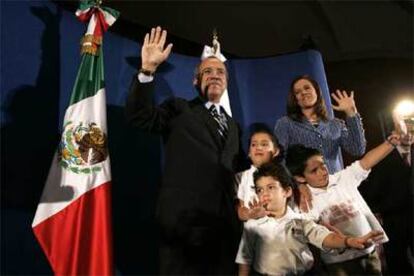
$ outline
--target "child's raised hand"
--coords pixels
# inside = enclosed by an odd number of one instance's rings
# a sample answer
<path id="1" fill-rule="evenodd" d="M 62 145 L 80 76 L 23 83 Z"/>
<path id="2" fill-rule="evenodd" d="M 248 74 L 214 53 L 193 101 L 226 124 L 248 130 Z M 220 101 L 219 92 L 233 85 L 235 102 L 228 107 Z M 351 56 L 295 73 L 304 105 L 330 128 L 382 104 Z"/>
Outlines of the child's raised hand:
<path id="1" fill-rule="evenodd" d="M 250 209 L 252 209 L 256 207 L 260 206 L 259 202 L 255 197 L 253 200 L 248 203 Z"/>
<path id="2" fill-rule="evenodd" d="M 263 208 L 265 207 L 258 207 L 251 209 L 249 215 L 251 219 L 257 219 L 263 217 L 267 215 L 267 211 Z"/>
<path id="3" fill-rule="evenodd" d="M 387 142 L 390 144 L 395 147 L 398 145 L 400 145 L 400 142 L 401 136 L 394 131 L 393 131 L 391 135 L 389 137 L 388 135 Z"/>
<path id="4" fill-rule="evenodd" d="M 253 201 L 249 202 L 249 209 L 250 207 L 249 214 L 249 218 L 252 219 L 257 219 L 263 217 L 267 215 L 267 212 L 265 208 L 264 209 L 264 205 L 255 199 Z"/>
<path id="5" fill-rule="evenodd" d="M 357 237 L 353 238 L 354 237 L 349 237 L 345 239 L 345 246 L 352 248 L 361 249 L 362 249 L 366 248 L 374 244 L 384 238 L 384 233 L 380 231 L 372 231 L 367 234 L 361 237 Z"/>

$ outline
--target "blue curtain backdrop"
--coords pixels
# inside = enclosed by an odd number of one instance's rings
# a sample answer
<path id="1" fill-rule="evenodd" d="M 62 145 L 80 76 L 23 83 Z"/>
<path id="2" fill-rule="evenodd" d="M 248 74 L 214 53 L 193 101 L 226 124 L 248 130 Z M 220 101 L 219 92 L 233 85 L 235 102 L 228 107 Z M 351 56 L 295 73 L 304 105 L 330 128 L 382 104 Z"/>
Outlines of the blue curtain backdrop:
<path id="1" fill-rule="evenodd" d="M 1 1 L 1 209 L 1 274 L 51 274 L 50 270 L 40 249 L 31 233 L 31 223 L 48 171 L 51 159 L 59 140 L 60 128 L 80 62 L 79 41 L 85 30 L 85 25 L 77 21 L 75 15 L 59 8 L 53 3 L 45 1 Z M 116 266 L 120 274 L 144 274 L 155 273 L 157 268 L 157 252 L 156 227 L 153 219 L 158 184 L 161 172 L 161 150 L 159 137 L 130 128 L 124 123 L 123 108 L 131 79 L 139 66 L 140 44 L 108 32 L 104 38 L 105 71 L 108 115 L 108 132 L 113 178 L 113 217 Z M 246 135 L 250 124 L 262 122 L 273 128 L 276 119 L 285 114 L 286 97 L 291 80 L 298 75 L 309 74 L 320 83 L 326 102 L 330 107 L 330 99 L 321 54 L 313 49 L 279 56 L 256 59 L 233 59 L 227 61 L 229 76 L 229 92 L 233 115 L 240 124 Z M 200 58 L 171 53 L 167 63 L 161 66 L 157 74 L 155 100 L 160 103 L 171 95 L 191 99 L 197 94 L 191 83 L 194 69 Z M 248 137 L 244 135 L 245 148 Z M 200 55 L 203 48 L 200 44 Z"/>

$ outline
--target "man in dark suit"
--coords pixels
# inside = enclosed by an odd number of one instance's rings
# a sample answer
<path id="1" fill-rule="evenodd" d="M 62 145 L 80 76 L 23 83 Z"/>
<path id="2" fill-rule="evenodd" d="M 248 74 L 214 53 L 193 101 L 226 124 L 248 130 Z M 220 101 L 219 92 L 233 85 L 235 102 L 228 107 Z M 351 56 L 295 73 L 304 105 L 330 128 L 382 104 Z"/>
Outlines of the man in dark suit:
<path id="1" fill-rule="evenodd" d="M 153 76 L 158 66 L 168 58 L 172 45 L 164 47 L 167 33 L 159 27 L 152 29 L 150 34 L 146 34 L 142 48 L 142 66 L 138 75 L 134 77 L 126 105 L 126 117 L 133 126 L 162 135 L 165 146 L 165 165 L 163 179 L 157 206 L 157 215 L 160 226 L 160 274 L 234 274 L 236 266 L 234 262 L 238 246 L 240 226 L 235 211 L 234 198 L 233 175 L 241 157 L 239 129 L 236 123 L 218 104 L 223 93 L 227 86 L 227 71 L 223 62 L 214 57 L 203 60 L 196 69 L 194 83 L 200 95 L 191 101 L 173 97 L 158 106 L 153 105 L 152 99 L 154 88 Z"/>
<path id="2" fill-rule="evenodd" d="M 401 144 L 396 147 L 388 156 L 373 169 L 365 185 L 361 186 L 361 192 L 369 204 L 373 211 L 381 216 L 383 223 L 383 227 L 389 238 L 389 242 L 384 244 L 384 254 L 386 263 L 384 273 L 386 275 L 414 275 L 413 250 L 413 184 L 414 179 L 412 159 L 413 149 L 413 136 L 401 130 L 400 123 L 394 118 L 396 131 L 401 135 Z"/>

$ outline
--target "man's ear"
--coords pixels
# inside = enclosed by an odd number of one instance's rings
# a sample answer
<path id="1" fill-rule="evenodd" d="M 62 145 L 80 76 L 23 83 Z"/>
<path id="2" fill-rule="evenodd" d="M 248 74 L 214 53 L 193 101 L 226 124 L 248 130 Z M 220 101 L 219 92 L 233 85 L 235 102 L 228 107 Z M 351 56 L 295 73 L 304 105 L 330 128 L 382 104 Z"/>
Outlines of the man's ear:
<path id="1" fill-rule="evenodd" d="M 295 174 L 294 178 L 297 183 L 302 184 L 306 184 L 306 180 L 305 178 L 301 176 L 296 176 Z"/>
<path id="2" fill-rule="evenodd" d="M 201 83 L 199 79 L 200 78 L 194 78 L 193 80 L 193 84 L 195 88 L 201 97 L 202 95 L 203 97 L 201 90 Z"/>

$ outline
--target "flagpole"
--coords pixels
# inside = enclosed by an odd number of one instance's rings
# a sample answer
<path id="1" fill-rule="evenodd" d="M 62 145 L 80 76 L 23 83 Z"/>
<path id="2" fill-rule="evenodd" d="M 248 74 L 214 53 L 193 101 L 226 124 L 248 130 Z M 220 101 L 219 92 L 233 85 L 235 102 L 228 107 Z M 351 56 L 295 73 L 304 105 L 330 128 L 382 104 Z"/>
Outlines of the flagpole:
<path id="1" fill-rule="evenodd" d="M 82 38 L 81 54 L 82 58 L 72 92 L 69 104 L 65 113 L 61 141 L 51 165 L 49 173 L 32 225 L 34 233 L 56 275 L 114 275 L 111 206 L 111 178 L 110 161 L 107 142 L 106 100 L 102 48 L 102 38 L 104 33 L 115 21 L 119 15 L 117 11 L 101 6 L 101 1 L 80 1 L 79 9 L 75 12 L 79 20 L 88 24 L 86 33 Z"/>

